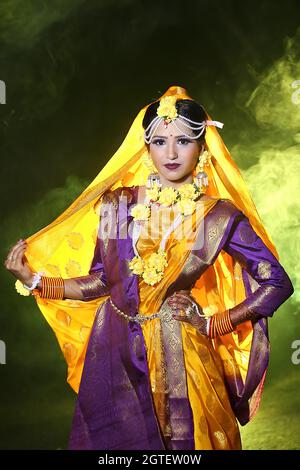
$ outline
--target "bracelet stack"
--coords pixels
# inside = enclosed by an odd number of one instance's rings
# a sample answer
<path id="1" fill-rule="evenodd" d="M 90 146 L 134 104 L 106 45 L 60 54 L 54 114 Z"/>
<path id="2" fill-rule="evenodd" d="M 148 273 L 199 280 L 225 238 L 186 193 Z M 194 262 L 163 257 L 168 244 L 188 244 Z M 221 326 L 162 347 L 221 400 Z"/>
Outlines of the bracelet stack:
<path id="1" fill-rule="evenodd" d="M 43 276 L 41 277 L 42 287 L 40 291 L 38 295 L 42 298 L 57 299 L 63 299 L 64 297 L 64 281 L 62 277 L 48 277 Z"/>
<path id="2" fill-rule="evenodd" d="M 222 336 L 232 332 L 234 331 L 234 327 L 233 326 L 230 318 L 229 309 L 217 315 L 213 315 L 210 320 L 209 331 L 209 337 L 212 339 L 218 336 Z"/>

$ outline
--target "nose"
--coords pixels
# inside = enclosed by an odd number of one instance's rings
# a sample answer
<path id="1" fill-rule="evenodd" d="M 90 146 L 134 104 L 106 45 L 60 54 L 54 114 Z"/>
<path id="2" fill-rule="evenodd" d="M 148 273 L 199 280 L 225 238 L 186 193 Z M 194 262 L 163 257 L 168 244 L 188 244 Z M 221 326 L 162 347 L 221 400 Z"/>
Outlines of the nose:
<path id="1" fill-rule="evenodd" d="M 175 141 L 171 140 L 168 143 L 168 158 L 169 160 L 173 160 L 177 158 L 178 157 L 177 152 L 176 145 Z"/>

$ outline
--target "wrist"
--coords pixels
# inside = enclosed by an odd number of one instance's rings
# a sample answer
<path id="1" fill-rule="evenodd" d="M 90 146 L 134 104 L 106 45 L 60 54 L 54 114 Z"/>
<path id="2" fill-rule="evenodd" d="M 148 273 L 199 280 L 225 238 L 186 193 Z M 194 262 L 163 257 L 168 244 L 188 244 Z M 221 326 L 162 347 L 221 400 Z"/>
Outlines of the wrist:
<path id="1" fill-rule="evenodd" d="M 31 274 L 25 277 L 23 277 L 19 279 L 22 284 L 27 286 L 31 286 L 33 284 L 34 278 L 34 273 L 31 273 Z"/>
<path id="2" fill-rule="evenodd" d="M 42 272 L 34 272 L 36 273 L 32 273 L 32 275 L 28 281 L 23 283 L 24 288 L 29 289 L 27 290 L 32 291 L 41 283 L 41 279 L 44 273 Z"/>
<path id="3" fill-rule="evenodd" d="M 235 328 L 231 321 L 230 314 L 230 309 L 228 309 L 223 312 L 212 316 L 209 326 L 209 336 L 212 340 L 218 336 L 222 336 L 233 332 Z"/>

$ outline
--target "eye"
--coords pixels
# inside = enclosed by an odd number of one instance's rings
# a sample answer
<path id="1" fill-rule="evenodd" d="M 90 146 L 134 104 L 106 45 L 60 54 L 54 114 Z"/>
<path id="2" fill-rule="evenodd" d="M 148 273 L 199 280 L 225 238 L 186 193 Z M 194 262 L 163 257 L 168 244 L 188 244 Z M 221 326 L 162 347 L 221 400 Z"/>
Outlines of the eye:
<path id="1" fill-rule="evenodd" d="M 179 141 L 178 142 L 182 145 L 186 145 L 192 141 L 186 138 L 181 138 L 177 140 Z"/>
<path id="2" fill-rule="evenodd" d="M 160 147 L 163 143 L 164 145 L 164 140 L 162 139 L 157 139 L 152 142 L 154 145 L 159 145 Z"/>

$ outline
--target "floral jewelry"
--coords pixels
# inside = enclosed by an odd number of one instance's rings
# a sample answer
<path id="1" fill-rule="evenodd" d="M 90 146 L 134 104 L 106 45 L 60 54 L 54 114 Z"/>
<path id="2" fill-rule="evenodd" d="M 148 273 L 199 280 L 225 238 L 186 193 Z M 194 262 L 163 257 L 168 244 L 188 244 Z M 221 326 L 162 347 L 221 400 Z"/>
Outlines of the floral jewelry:
<path id="1" fill-rule="evenodd" d="M 143 158 L 143 163 L 146 167 L 150 173 L 149 174 L 147 178 L 146 187 L 146 188 L 150 189 L 154 188 L 155 185 L 161 186 L 160 179 L 159 175 L 154 165 L 152 160 L 149 155 L 148 153 L 147 156 Z"/>
<path id="2" fill-rule="evenodd" d="M 162 121 L 166 128 L 170 122 L 182 133 L 187 137 L 191 136 L 183 132 L 184 131 L 177 126 L 177 121 L 191 130 L 194 134 L 193 138 L 197 139 L 204 133 L 206 126 L 214 126 L 222 129 L 224 124 L 218 121 L 206 119 L 200 122 L 194 121 L 178 113 L 176 106 L 177 96 L 166 96 L 160 99 L 160 103 L 157 110 L 156 116 L 152 120 L 147 127 L 144 132 L 144 140 L 146 144 L 150 144 L 153 136 Z"/>
<path id="3" fill-rule="evenodd" d="M 166 241 L 171 232 L 177 227 L 184 217 L 193 214 L 196 208 L 196 204 L 195 199 L 202 193 L 199 187 L 195 183 L 191 184 L 189 183 L 183 185 L 177 189 L 170 187 L 165 187 L 163 190 L 159 185 L 155 185 L 150 189 L 146 189 L 146 204 L 138 204 L 130 211 L 133 217 L 133 221 L 139 224 L 134 226 L 133 239 L 133 245 L 136 256 L 130 261 L 129 266 L 133 273 L 142 276 L 145 282 L 149 285 L 153 285 L 159 282 L 163 277 L 165 269 L 168 265 L 167 258 L 167 254 L 164 249 Z M 158 251 L 151 254 L 146 262 L 138 253 L 135 246 L 138 238 L 141 224 L 149 219 L 151 214 L 151 206 L 155 203 L 167 207 L 169 207 L 176 203 L 180 211 L 178 215 L 170 226 L 167 232 L 162 239 Z"/>
<path id="4" fill-rule="evenodd" d="M 36 288 L 41 279 L 43 274 L 45 273 L 41 272 L 37 272 L 39 273 L 34 273 L 32 285 L 28 286 L 20 281 L 21 280 L 17 280 L 15 283 L 15 288 L 16 290 L 19 294 L 24 296 L 35 295 L 38 291 Z"/>
<path id="5" fill-rule="evenodd" d="M 165 96 L 167 97 L 160 99 L 160 104 L 157 110 L 157 116 L 162 117 L 164 120 L 164 125 L 166 128 L 168 124 L 178 116 L 177 110 L 175 105 L 176 103 L 176 96 Z"/>
<path id="6" fill-rule="evenodd" d="M 211 163 L 211 159 L 212 155 L 210 151 L 206 150 L 200 155 L 196 169 L 196 184 L 200 189 L 201 191 L 205 192 L 205 191 L 208 186 L 208 176 L 206 172 L 204 171 L 204 167 L 209 165 Z"/>

